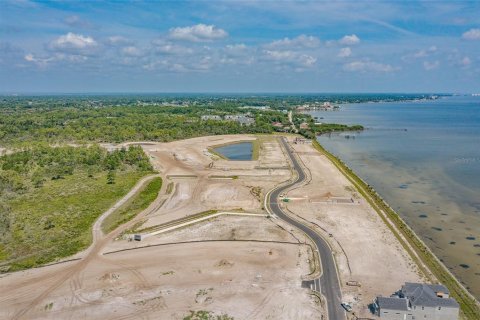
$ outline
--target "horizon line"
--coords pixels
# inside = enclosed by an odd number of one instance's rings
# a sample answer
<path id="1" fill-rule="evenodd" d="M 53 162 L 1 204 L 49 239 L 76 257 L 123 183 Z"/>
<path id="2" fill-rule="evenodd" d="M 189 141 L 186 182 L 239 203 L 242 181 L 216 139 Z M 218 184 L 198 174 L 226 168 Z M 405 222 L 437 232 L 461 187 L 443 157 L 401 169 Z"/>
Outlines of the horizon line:
<path id="1" fill-rule="evenodd" d="M 410 95 L 415 94 L 419 95 L 423 94 L 428 95 L 466 95 L 475 94 L 472 92 L 401 92 L 403 91 L 391 92 L 387 91 L 381 92 L 377 92 L 373 91 L 369 92 L 353 92 L 355 91 L 347 92 L 314 92 L 308 91 L 302 92 L 298 91 L 288 92 L 262 91 L 255 92 L 243 91 L 245 92 L 213 91 L 134 91 L 105 91 L 103 92 L 99 91 L 69 92 L 50 92 L 46 91 L 38 92 L 30 92 L 26 91 L 20 92 L 14 92 L 10 91 L 8 92 L 0 92 L 0 96 L 32 96 L 39 95 L 37 96 L 48 95 L 143 95 L 141 94 L 150 95 L 191 95 L 195 94 L 200 95 L 258 95 L 266 94 L 271 95 L 300 95 L 304 94 L 313 95 L 320 95 L 324 94 L 335 95 L 345 94 L 349 95 L 358 94 L 356 95 L 377 94 L 397 94 L 395 95 L 408 94 Z"/>

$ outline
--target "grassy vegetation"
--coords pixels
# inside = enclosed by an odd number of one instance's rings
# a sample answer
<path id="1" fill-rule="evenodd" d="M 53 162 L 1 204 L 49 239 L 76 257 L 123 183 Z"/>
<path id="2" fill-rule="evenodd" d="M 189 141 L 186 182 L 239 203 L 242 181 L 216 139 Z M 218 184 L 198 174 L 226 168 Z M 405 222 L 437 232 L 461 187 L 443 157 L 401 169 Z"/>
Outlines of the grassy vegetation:
<path id="1" fill-rule="evenodd" d="M 111 214 L 104 220 L 101 227 L 104 233 L 108 233 L 112 231 L 122 224 L 129 221 L 139 213 L 148 207 L 157 197 L 160 190 L 162 186 L 162 180 L 160 177 L 156 177 L 147 183 L 139 192 L 126 203 Z"/>
<path id="2" fill-rule="evenodd" d="M 252 160 L 258 160 L 260 152 L 260 149 L 261 143 L 258 138 L 252 141 Z"/>
<path id="3" fill-rule="evenodd" d="M 7 239 L 2 239 L 3 250 L 4 254 L 2 261 L 4 271 L 12 271 L 36 266 L 53 261 L 58 258 L 66 257 L 86 248 L 91 242 L 91 228 L 96 218 L 104 212 L 129 191 L 146 172 L 125 171 L 117 173 L 115 184 L 107 184 L 107 172 L 101 172 L 89 177 L 86 172 L 80 171 L 62 179 L 47 181 L 43 187 L 24 194 L 9 203 L 14 220 L 11 224 L 11 231 Z"/>
<path id="4" fill-rule="evenodd" d="M 230 179 L 235 180 L 239 178 L 239 176 L 237 175 L 228 175 L 224 176 L 220 175 L 212 175 L 208 177 L 211 179 Z"/>
<path id="5" fill-rule="evenodd" d="M 140 233 L 147 233 L 157 231 L 162 229 L 191 221 L 215 214 L 219 212 L 218 210 L 208 210 L 182 218 L 175 220 L 173 220 L 164 224 L 152 226 L 146 228 L 134 230 L 137 232 Z"/>
<path id="6" fill-rule="evenodd" d="M 426 276 L 428 277 L 431 271 L 436 278 L 449 289 L 451 296 L 456 299 L 460 306 L 463 318 L 470 320 L 477 320 L 480 313 L 480 307 L 476 300 L 469 293 L 448 270 L 414 232 L 403 220 L 373 189 L 361 179 L 347 166 L 339 159 L 327 151 L 315 140 L 312 145 L 327 157 L 348 179 L 357 189 L 360 194 L 369 202 L 399 241 Z M 423 263 L 427 266 L 428 270 L 425 270 Z M 391 226 L 390 222 L 394 224 L 395 228 Z M 404 239 L 408 241 L 407 245 Z M 413 253 L 411 247 L 415 251 Z"/>
<path id="7" fill-rule="evenodd" d="M 315 139 L 316 135 L 318 135 L 335 132 L 358 131 L 364 130 L 364 127 L 360 125 L 354 125 L 350 126 L 342 124 L 328 123 L 316 123 L 314 119 L 310 114 L 294 112 L 293 115 L 293 122 L 298 129 L 298 133 L 306 138 L 311 139 Z M 302 129 L 301 124 L 305 124 L 308 126 Z"/>
<path id="8" fill-rule="evenodd" d="M 234 320 L 234 318 L 229 316 L 225 314 L 220 315 L 216 315 L 209 311 L 199 310 L 201 311 L 190 311 L 189 315 L 184 317 L 183 320 Z"/>
<path id="9" fill-rule="evenodd" d="M 135 147 L 109 152 L 97 146 L 79 147 L 40 145 L 0 157 L 0 271 L 16 270 L 41 265 L 71 255 L 88 246 L 91 242 L 91 227 L 96 218 L 128 192 L 142 176 L 152 172 L 152 168 L 141 148 Z"/>

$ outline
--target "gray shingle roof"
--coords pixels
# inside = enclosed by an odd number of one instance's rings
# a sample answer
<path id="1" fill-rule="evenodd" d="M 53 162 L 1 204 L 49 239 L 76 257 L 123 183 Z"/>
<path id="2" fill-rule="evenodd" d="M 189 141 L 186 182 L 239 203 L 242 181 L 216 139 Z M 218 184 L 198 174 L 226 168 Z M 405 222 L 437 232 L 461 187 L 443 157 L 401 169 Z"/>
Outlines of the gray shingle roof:
<path id="1" fill-rule="evenodd" d="M 455 300 L 451 298 L 442 298 L 437 296 L 436 292 L 441 292 L 449 294 L 448 290 L 445 286 L 441 285 L 433 284 L 406 283 L 402 288 L 401 292 L 403 296 L 409 299 L 412 306 L 445 307 L 454 307 L 458 308 L 459 304 Z"/>
<path id="2" fill-rule="evenodd" d="M 377 303 L 380 309 L 380 310 L 385 309 L 393 310 L 406 311 L 408 310 L 408 301 L 406 298 L 392 297 L 378 297 L 377 299 Z"/>

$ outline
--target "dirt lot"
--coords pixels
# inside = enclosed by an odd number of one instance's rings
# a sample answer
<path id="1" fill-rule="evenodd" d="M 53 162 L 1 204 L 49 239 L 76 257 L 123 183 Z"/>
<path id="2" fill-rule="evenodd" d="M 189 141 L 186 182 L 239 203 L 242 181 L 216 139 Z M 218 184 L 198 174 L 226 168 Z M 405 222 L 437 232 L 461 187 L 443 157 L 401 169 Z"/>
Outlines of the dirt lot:
<path id="1" fill-rule="evenodd" d="M 324 312 L 321 305 L 308 289 L 300 288 L 301 281 L 314 269 L 311 249 L 305 236 L 279 220 L 262 217 L 222 216 L 176 230 L 150 237 L 141 242 L 127 241 L 121 234 L 130 232 L 134 224 L 139 228 L 151 227 L 208 210 L 234 210 L 253 213 L 264 213 L 263 198 L 268 191 L 291 176 L 283 150 L 273 136 L 259 136 L 238 135 L 205 137 L 167 143 L 142 143 L 164 180 L 161 194 L 155 203 L 132 222 L 107 236 L 97 237 L 93 246 L 85 252 L 75 256 L 83 259 L 52 266 L 0 276 L 0 319 L 79 319 L 181 319 L 192 310 L 207 310 L 220 314 L 225 313 L 237 319 L 318 319 Z M 361 281 L 361 288 L 343 286 L 345 300 L 353 302 L 357 312 L 367 315 L 366 306 L 378 294 L 388 295 L 398 289 L 403 282 L 421 280 L 415 266 L 375 213 L 354 191 L 348 182 L 327 159 L 320 155 L 309 145 L 293 145 L 307 168 L 311 179 L 306 185 L 289 192 L 288 196 L 292 199 L 287 208 L 292 214 L 308 220 L 329 240 L 333 247 L 343 285 L 348 280 Z M 208 147 L 243 140 L 258 139 L 260 143 L 259 159 L 255 161 L 228 161 L 208 152 Z M 109 144 L 108 148 L 120 147 Z"/>
<path id="2" fill-rule="evenodd" d="M 36 305 L 27 318 L 64 319 L 181 319 L 191 310 L 209 310 L 219 314 L 226 313 L 238 319 L 312 319 L 317 309 L 313 300 L 299 285 L 299 279 L 305 268 L 298 256 L 304 250 L 297 245 L 230 242 L 211 242 L 209 243 L 183 244 L 152 247 L 110 254 L 98 259 L 80 274 L 69 280 Z M 0 316 L 4 320 L 11 317 L 14 309 L 21 308 L 25 300 L 33 297 L 32 290 L 38 291 L 38 287 L 45 283 L 34 281 L 38 270 L 12 275 L 7 278 L 12 285 L 2 286 L 2 291 L 9 290 L 9 298 L 2 297 Z M 18 282 L 28 282 L 23 291 L 16 289 Z M 43 272 L 53 272 L 59 266 L 47 269 Z"/>
<path id="3" fill-rule="evenodd" d="M 161 209 L 149 216 L 143 227 L 148 227 L 160 224 L 186 216 L 212 209 L 225 210 L 241 209 L 248 212 L 262 212 L 263 204 L 260 200 L 262 195 L 279 183 L 289 178 L 290 174 L 282 149 L 273 137 L 260 137 L 261 144 L 259 157 L 258 161 L 232 161 L 224 160 L 208 152 L 208 147 L 224 144 L 241 140 L 255 140 L 255 136 L 216 136 L 212 137 L 204 137 L 170 143 L 150 145 L 144 145 L 145 150 L 151 155 L 154 166 L 173 182 L 172 196 L 168 198 Z M 235 179 L 220 179 L 223 177 L 235 177 Z"/>
<path id="4" fill-rule="evenodd" d="M 317 298 L 301 286 L 302 277 L 308 275 L 313 267 L 311 248 L 305 244 L 301 234 L 281 222 L 261 217 L 228 216 L 215 218 L 175 231 L 151 237 L 146 241 L 134 242 L 111 236 L 100 240 L 86 253 L 75 255 L 82 260 L 1 276 L 0 318 L 93 319 L 117 319 L 142 318 L 181 319 L 192 310 L 207 310 L 220 314 L 224 313 L 239 319 L 316 319 L 323 311 Z M 291 174 L 279 144 L 271 137 L 261 138 L 260 155 L 258 161 L 227 161 L 208 153 L 209 146 L 241 140 L 256 139 L 252 136 L 222 136 L 193 139 L 164 144 L 143 144 L 155 166 L 164 178 L 164 185 L 157 203 L 162 206 L 142 218 L 143 227 L 152 226 L 211 209 L 225 210 L 240 209 L 246 212 L 263 212 L 262 196 L 280 182 L 289 178 Z M 237 176 L 237 179 L 218 179 L 227 176 Z"/>

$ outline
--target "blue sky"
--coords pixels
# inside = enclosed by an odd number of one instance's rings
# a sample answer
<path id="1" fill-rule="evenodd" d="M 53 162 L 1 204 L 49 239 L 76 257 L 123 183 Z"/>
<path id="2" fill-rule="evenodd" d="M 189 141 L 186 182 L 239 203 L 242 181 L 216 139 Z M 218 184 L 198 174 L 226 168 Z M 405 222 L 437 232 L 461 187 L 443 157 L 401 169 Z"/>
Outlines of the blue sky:
<path id="1" fill-rule="evenodd" d="M 1 0 L 0 5 L 0 92 L 13 92 L 480 92 L 480 1 L 197 1 L 186 2 L 180 1 L 51 1 Z"/>

